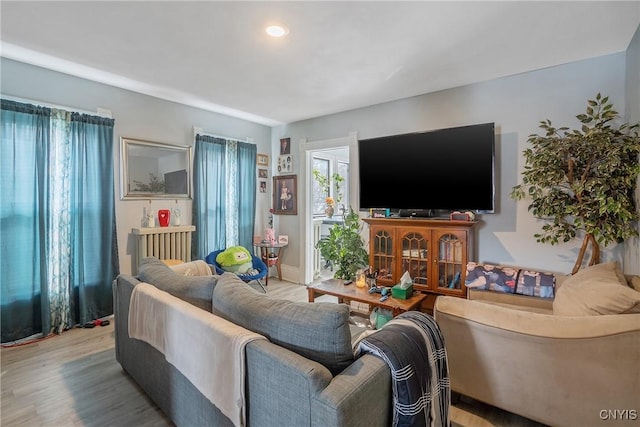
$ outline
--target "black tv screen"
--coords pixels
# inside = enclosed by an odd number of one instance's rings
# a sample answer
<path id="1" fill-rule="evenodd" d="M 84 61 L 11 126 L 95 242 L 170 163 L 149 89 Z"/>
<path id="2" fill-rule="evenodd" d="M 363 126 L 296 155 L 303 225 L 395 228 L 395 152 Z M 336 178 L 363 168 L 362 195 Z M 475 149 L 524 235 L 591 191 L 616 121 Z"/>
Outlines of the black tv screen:
<path id="1" fill-rule="evenodd" d="M 373 138 L 359 141 L 359 165 L 360 209 L 387 208 L 394 210 L 423 210 L 474 211 L 482 213 L 494 212 L 494 162 L 495 128 L 494 123 L 480 124 L 413 133 Z"/>

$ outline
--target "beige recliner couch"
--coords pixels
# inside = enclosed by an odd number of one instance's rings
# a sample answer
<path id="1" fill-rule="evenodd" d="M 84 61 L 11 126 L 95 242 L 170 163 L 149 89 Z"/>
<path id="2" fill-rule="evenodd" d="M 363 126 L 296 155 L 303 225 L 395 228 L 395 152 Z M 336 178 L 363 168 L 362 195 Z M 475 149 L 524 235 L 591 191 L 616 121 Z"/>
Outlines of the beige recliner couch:
<path id="1" fill-rule="evenodd" d="M 452 391 L 551 426 L 639 425 L 640 419 L 640 310 L 640 277 L 633 278 L 634 290 L 629 276 L 628 283 L 621 284 L 621 273 L 609 263 L 588 268 L 569 278 L 557 276 L 555 300 L 489 291 L 469 290 L 469 299 L 441 296 L 435 301 L 434 316 L 444 335 L 448 358 Z M 625 314 L 594 314 L 616 312 Z"/>

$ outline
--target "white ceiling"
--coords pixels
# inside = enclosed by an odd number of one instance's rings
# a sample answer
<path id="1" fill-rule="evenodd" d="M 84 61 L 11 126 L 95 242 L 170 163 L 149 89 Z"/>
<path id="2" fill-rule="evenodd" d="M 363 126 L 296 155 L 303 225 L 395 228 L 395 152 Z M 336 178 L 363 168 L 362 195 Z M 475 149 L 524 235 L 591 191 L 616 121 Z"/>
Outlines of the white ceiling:
<path id="1" fill-rule="evenodd" d="M 477 1 L 341 2 L 148 1 L 69 1 L 0 1 L 2 56 L 186 104 L 272 126 L 301 120 L 622 51 L 626 49 L 640 23 L 640 0 L 617 2 L 610 1 L 490 2 Z M 284 23 L 291 31 L 284 39 L 270 39 L 263 30 L 271 22 Z"/>

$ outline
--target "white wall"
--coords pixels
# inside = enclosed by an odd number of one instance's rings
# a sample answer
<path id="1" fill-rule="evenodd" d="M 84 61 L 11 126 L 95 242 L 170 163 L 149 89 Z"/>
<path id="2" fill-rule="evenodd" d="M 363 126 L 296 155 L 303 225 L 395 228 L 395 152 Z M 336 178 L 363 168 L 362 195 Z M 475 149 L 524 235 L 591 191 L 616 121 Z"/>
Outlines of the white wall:
<path id="1" fill-rule="evenodd" d="M 98 107 L 110 110 L 115 121 L 114 130 L 114 155 L 116 203 L 116 215 L 121 273 L 131 273 L 131 263 L 135 256 L 135 241 L 130 229 L 141 226 L 144 208 L 151 209 L 157 213 L 158 209 L 179 207 L 182 212 L 182 225 L 192 224 L 191 200 L 154 200 L 150 201 L 120 200 L 119 137 L 125 137 L 181 145 L 194 145 L 193 126 L 201 128 L 204 132 L 241 139 L 252 138 L 260 153 L 268 153 L 270 149 L 270 127 L 194 108 L 52 71 L 3 58 L 0 63 L 1 69 L 0 92 L 4 95 L 86 111 L 95 112 Z M 265 195 L 258 193 L 263 210 Z"/>
<path id="2" fill-rule="evenodd" d="M 522 151 L 526 148 L 528 135 L 539 132 L 538 121 L 549 118 L 555 125 L 575 127 L 580 125 L 575 117 L 587 108 L 587 99 L 591 99 L 599 92 L 609 96 L 623 117 L 625 113 L 625 53 L 620 53 L 532 72 L 405 99 L 299 122 L 274 128 L 272 142 L 282 137 L 291 137 L 293 154 L 299 159 L 299 144 L 301 140 L 313 141 L 343 137 L 355 131 L 359 139 L 394 134 L 485 122 L 495 122 L 497 137 L 496 142 L 497 214 L 481 216 L 481 223 L 477 230 L 477 245 L 475 259 L 480 261 L 511 264 L 560 272 L 571 272 L 581 241 L 555 246 L 536 243 L 533 234 L 540 230 L 540 225 L 527 210 L 527 202 L 515 202 L 508 197 L 512 187 L 518 183 L 520 178 L 518 173 L 523 167 Z M 280 218 L 278 233 L 296 235 L 299 228 L 298 219 L 306 212 L 300 212 L 297 217 Z M 283 257 L 283 265 L 299 266 L 301 249 L 290 237 L 290 245 Z M 603 261 L 616 259 L 622 262 L 622 247 L 612 246 L 602 252 Z M 426 187 L 418 190 L 422 196 L 427 197 L 431 189 Z M 407 189 L 407 197 L 415 197 L 416 189 Z M 300 170 L 297 162 L 296 173 Z"/>

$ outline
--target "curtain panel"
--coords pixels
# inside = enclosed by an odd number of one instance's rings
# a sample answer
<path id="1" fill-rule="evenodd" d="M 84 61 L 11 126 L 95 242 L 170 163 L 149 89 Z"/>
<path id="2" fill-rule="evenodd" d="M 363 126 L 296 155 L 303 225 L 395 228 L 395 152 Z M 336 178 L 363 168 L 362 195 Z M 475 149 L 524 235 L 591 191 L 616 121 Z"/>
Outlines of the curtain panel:
<path id="1" fill-rule="evenodd" d="M 1 171 L 0 196 L 0 222 L 1 334 L 3 343 L 41 334 L 58 333 L 78 323 L 83 323 L 112 313 L 111 282 L 119 272 L 115 220 L 115 193 L 113 187 L 113 120 L 5 100 L 1 100 L 2 130 L 0 152 Z"/>
<path id="2" fill-rule="evenodd" d="M 196 230 L 192 243 L 192 258 L 203 259 L 213 251 L 236 245 L 252 248 L 256 203 L 256 159 L 257 147 L 253 144 L 205 135 L 196 135 L 194 155 L 194 185 L 193 220 Z"/>
<path id="3" fill-rule="evenodd" d="M 1 341 L 6 342 L 30 336 L 50 328 L 47 279 L 47 265 L 42 261 L 47 253 L 49 224 L 47 220 L 50 203 L 47 174 L 49 167 L 50 109 L 6 100 L 0 100 L 0 165 L 0 247 Z"/>

